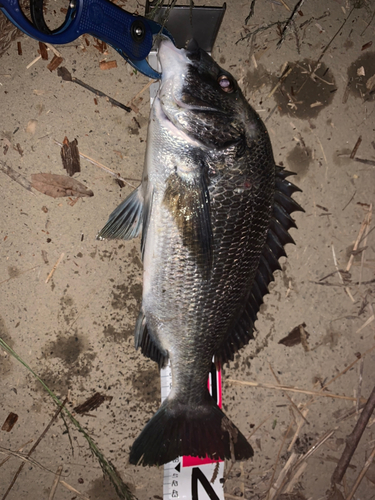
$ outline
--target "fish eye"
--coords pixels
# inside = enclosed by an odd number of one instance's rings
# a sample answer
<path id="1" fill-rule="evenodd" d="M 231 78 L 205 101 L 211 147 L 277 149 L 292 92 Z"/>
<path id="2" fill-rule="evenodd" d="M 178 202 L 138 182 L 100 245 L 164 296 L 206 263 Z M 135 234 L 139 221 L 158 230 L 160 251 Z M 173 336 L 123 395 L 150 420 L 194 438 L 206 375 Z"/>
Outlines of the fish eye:
<path id="1" fill-rule="evenodd" d="M 232 80 L 226 75 L 220 75 L 218 78 L 218 82 L 221 88 L 224 92 L 230 93 L 234 90 L 234 86 Z"/>

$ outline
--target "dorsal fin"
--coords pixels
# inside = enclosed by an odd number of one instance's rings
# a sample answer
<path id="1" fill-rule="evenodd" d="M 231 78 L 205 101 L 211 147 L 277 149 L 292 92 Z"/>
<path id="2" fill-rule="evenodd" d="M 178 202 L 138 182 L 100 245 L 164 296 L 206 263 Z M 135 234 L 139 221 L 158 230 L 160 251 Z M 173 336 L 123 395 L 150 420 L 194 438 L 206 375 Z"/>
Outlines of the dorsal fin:
<path id="1" fill-rule="evenodd" d="M 304 211 L 298 203 L 291 198 L 294 192 L 301 190 L 285 178 L 295 174 L 277 166 L 276 168 L 275 191 L 273 212 L 266 240 L 248 299 L 243 309 L 230 333 L 215 355 L 216 362 L 223 364 L 234 359 L 234 354 L 253 338 L 254 324 L 264 297 L 268 292 L 268 284 L 274 280 L 273 274 L 275 270 L 280 269 L 279 258 L 286 255 L 284 247 L 287 243 L 295 243 L 288 230 L 296 225 L 290 214 L 296 211 Z"/>

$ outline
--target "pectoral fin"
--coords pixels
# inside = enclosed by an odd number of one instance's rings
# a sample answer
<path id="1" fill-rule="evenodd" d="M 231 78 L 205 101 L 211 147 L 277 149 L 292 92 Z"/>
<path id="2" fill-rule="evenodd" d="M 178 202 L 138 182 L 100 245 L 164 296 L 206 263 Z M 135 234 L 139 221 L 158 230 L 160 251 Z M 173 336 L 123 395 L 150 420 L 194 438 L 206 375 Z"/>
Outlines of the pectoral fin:
<path id="1" fill-rule="evenodd" d="M 106 224 L 96 237 L 98 239 L 120 239 L 129 240 L 137 236 L 140 232 L 142 225 L 143 197 L 142 190 L 142 185 L 141 185 L 129 195 L 111 214 Z"/>
<path id="2" fill-rule="evenodd" d="M 181 176 L 176 172 L 169 176 L 163 202 L 173 217 L 182 237 L 183 245 L 187 247 L 196 259 L 204 277 L 207 279 L 212 266 L 213 241 L 210 212 L 210 200 L 208 188 L 204 174 Z"/>

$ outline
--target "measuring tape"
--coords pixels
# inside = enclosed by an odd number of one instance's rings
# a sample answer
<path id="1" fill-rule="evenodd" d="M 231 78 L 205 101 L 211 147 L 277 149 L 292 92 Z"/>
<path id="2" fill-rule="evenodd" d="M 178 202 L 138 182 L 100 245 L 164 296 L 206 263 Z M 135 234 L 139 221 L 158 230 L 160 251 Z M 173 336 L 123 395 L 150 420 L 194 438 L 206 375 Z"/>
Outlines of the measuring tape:
<path id="1" fill-rule="evenodd" d="M 204 459 L 188 456 L 182 456 L 164 465 L 163 500 L 177 499 L 196 500 L 224 500 L 223 480 L 224 470 L 224 461 L 215 461 L 208 458 Z M 213 363 L 212 368 L 208 378 L 208 388 L 212 397 L 221 409 L 222 404 L 221 371 L 216 369 Z M 172 375 L 169 363 L 165 368 L 161 369 L 161 393 L 162 403 L 166 398 L 171 390 L 172 382 Z"/>

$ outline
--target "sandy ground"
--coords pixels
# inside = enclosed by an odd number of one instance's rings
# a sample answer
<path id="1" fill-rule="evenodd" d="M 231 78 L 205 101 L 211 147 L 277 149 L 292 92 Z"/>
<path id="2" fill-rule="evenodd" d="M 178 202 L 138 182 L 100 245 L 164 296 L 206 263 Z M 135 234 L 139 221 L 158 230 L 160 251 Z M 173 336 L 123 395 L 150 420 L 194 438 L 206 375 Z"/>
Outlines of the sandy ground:
<path id="1" fill-rule="evenodd" d="M 216 60 L 237 77 L 247 98 L 265 121 L 270 132 L 276 161 L 297 173 L 294 182 L 304 191 L 294 196 L 307 212 L 295 215 L 299 230 L 292 230 L 296 245 L 291 245 L 260 312 L 256 337 L 223 372 L 224 410 L 250 440 L 256 452 L 253 460 L 233 465 L 225 485 L 226 498 L 264 498 L 292 453 L 301 456 L 331 430 L 331 436 L 308 458 L 289 489 L 294 498 L 322 499 L 330 486 L 330 478 L 356 420 L 356 398 L 364 402 L 374 386 L 375 340 L 374 301 L 375 237 L 368 223 L 349 270 L 347 265 L 363 221 L 370 218 L 375 186 L 374 95 L 368 93 L 375 70 L 374 46 L 365 46 L 375 40 L 374 3 L 369 1 L 351 2 L 344 0 L 306 1 L 279 50 L 276 46 L 280 36 L 277 25 L 237 44 L 238 39 L 263 25 L 287 19 L 291 12 L 277 2 L 257 0 L 253 18 L 244 26 L 250 3 L 230 0 L 213 54 Z M 99 242 L 94 238 L 112 210 L 132 191 L 131 185 L 120 188 L 112 176 L 83 159 L 81 173 L 74 176 L 95 193 L 92 198 L 53 198 L 23 187 L 0 171 L 1 220 L 0 225 L 0 335 L 61 399 L 69 395 L 67 406 L 71 410 L 97 392 L 110 398 L 87 415 L 76 415 L 79 421 L 140 500 L 162 498 L 162 469 L 128 466 L 127 457 L 132 442 L 160 403 L 160 387 L 157 367 L 133 348 L 133 330 L 142 294 L 140 240 Z M 64 175 L 59 148 L 53 141 L 77 138 L 80 151 L 126 177 L 136 187 L 143 165 L 149 109 L 148 90 L 137 100 L 138 112 L 126 112 L 72 83 L 62 81 L 41 59 L 27 70 L 27 66 L 38 54 L 38 43 L 22 36 L 22 55 L 18 55 L 15 41 L 0 59 L 0 160 L 27 179 L 39 171 Z M 7 498 L 11 500 L 48 498 L 55 472 L 62 465 L 62 479 L 89 499 L 115 500 L 117 496 L 81 434 L 59 417 L 31 456 L 37 463 L 27 462 Z M 0 498 L 5 493 L 21 462 L 13 455 L 4 465 L 8 450 L 27 452 L 57 411 L 52 399 L 25 367 L 0 350 L 0 426 L 11 411 L 19 416 L 11 432 L 0 430 Z M 80 41 L 59 48 L 66 66 L 76 77 L 126 104 L 148 83 L 148 78 L 136 73 L 112 50 L 102 55 L 89 37 L 90 45 Z M 346 498 L 374 445 L 374 418 L 362 436 L 341 490 Z M 278 342 L 303 322 L 308 344 L 288 347 Z M 354 497 L 363 500 L 375 499 L 375 485 L 367 477 L 363 480 Z M 60 484 L 54 498 L 59 500 L 82 498 Z M 102 59 L 117 60 L 118 68 L 106 71 L 98 69 Z M 227 379 L 269 384 L 265 387 L 236 386 Z M 301 388 L 301 393 L 283 392 L 274 387 L 280 384 Z M 275 90 L 287 62 L 293 70 Z M 143 5 L 128 1 L 127 10 L 143 12 Z M 332 384 L 316 398 L 302 391 L 319 391 L 335 378 Z M 321 64 L 314 82 L 309 73 L 319 59 Z M 354 160 L 349 157 L 360 135 L 362 139 Z M 47 284 L 46 278 L 61 255 L 62 260 Z M 342 420 L 343 413 L 352 410 L 351 416 Z M 35 119 L 33 131 L 26 128 Z M 294 7 L 291 0 L 280 3 Z"/>

